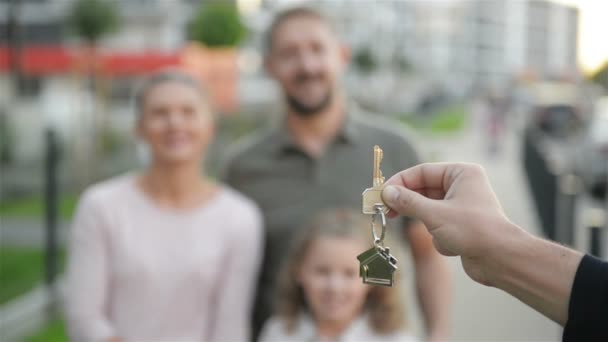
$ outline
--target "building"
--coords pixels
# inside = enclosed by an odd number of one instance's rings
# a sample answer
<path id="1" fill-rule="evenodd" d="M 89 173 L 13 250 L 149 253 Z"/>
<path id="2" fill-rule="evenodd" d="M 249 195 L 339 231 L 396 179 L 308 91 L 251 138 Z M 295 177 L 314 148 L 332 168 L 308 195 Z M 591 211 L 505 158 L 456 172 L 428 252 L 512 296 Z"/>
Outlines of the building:
<path id="1" fill-rule="evenodd" d="M 143 76 L 161 68 L 176 66 L 190 67 L 195 52 L 187 44 L 187 25 L 202 1 L 194 0 L 109 0 L 115 5 L 120 19 L 119 29 L 104 37 L 98 42 L 95 54 L 77 37 L 69 32 L 66 22 L 71 8 L 76 0 L 0 0 L 0 13 L 10 14 L 0 17 L 0 112 L 9 115 L 11 126 L 15 131 L 15 155 L 24 163 L 40 160 L 42 132 L 45 126 L 52 125 L 69 141 L 77 141 L 75 135 L 97 123 L 91 112 L 102 111 L 119 127 L 128 130 L 133 117 L 131 103 L 133 89 Z M 219 97 L 234 104 L 234 75 L 223 72 L 226 68 L 226 59 L 220 59 L 221 65 L 211 69 L 215 78 L 222 78 L 214 84 L 233 82 L 222 88 L 223 93 Z M 12 76 L 15 55 L 20 76 L 17 83 Z M 96 99 L 104 96 L 103 108 L 94 109 Z M 216 53 L 209 54 L 216 62 L 219 58 Z M 225 88 L 232 92 L 230 96 L 226 96 Z"/>
<path id="2" fill-rule="evenodd" d="M 296 1 L 264 0 L 261 17 L 269 17 L 268 13 L 292 4 L 311 4 L 319 7 L 333 18 L 342 36 L 356 50 L 365 47 L 372 49 L 381 65 L 387 65 L 401 56 L 405 57 L 417 72 L 449 89 L 466 90 L 475 85 L 492 85 L 503 84 L 523 73 L 532 73 L 539 77 L 578 73 L 577 53 L 578 9 L 548 0 L 498 1 L 470 0 L 435 1 L 399 0 L 369 1 L 338 0 L 328 1 Z"/>

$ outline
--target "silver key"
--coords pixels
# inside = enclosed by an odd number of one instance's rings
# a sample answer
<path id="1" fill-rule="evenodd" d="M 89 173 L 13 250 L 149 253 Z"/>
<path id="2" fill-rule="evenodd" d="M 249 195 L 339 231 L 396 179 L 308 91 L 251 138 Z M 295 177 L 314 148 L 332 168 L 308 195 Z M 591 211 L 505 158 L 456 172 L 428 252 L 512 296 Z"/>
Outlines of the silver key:
<path id="1" fill-rule="evenodd" d="M 373 177 L 372 187 L 364 190 L 362 194 L 362 213 L 371 215 L 376 213 L 376 208 L 379 206 L 384 213 L 388 213 L 388 208 L 383 201 L 381 196 L 384 183 L 384 179 L 380 167 L 383 156 L 383 151 L 377 144 L 374 148 L 374 154 Z"/>

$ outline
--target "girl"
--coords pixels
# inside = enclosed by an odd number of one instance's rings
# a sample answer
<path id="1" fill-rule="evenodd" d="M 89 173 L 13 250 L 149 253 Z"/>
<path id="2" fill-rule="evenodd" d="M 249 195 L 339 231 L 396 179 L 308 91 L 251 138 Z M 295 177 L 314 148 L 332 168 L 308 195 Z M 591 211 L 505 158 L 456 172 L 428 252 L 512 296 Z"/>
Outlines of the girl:
<path id="1" fill-rule="evenodd" d="M 349 210 L 333 210 L 322 214 L 307 227 L 296 241 L 281 275 L 277 314 L 267 321 L 260 336 L 261 341 L 404 341 L 414 341 L 413 337 L 404 331 L 404 303 L 401 297 L 400 283 L 393 288 L 364 285 L 359 275 L 359 265 L 357 255 L 370 248 L 371 236 L 369 229 L 369 219 Z"/>
<path id="2" fill-rule="evenodd" d="M 182 72 L 170 71 L 153 75 L 145 84 L 136 99 L 138 114 L 136 128 L 137 136 L 146 143 L 151 157 L 150 165 L 140 173 L 120 176 L 93 186 L 82 195 L 72 229 L 67 281 L 67 322 L 72 341 L 242 341 L 248 340 L 249 311 L 260 257 L 261 237 L 261 216 L 252 202 L 234 191 L 205 177 L 202 166 L 206 149 L 213 136 L 214 122 L 207 100 L 197 81 Z"/>

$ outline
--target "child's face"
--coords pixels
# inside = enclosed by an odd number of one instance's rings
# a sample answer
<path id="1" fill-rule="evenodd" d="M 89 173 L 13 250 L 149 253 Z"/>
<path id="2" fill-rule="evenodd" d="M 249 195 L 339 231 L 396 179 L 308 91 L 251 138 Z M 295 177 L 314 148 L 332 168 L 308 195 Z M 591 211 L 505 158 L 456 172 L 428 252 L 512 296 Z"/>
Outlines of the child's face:
<path id="1" fill-rule="evenodd" d="M 369 287 L 363 283 L 359 277 L 359 263 L 355 257 L 367 248 L 364 243 L 353 238 L 337 237 L 321 237 L 313 241 L 303 261 L 298 274 L 299 281 L 304 291 L 308 305 L 317 321 L 347 322 L 359 315 L 365 302 Z"/>

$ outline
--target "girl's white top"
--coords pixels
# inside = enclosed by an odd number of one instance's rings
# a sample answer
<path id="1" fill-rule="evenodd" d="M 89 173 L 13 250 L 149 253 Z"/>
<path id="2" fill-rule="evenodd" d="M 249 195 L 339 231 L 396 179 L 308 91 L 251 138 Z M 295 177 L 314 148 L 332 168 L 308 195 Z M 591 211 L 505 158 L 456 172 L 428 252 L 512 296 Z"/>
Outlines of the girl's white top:
<path id="1" fill-rule="evenodd" d="M 301 342 L 324 341 L 318 336 L 315 324 L 310 315 L 306 313 L 302 313 L 298 316 L 295 328 L 292 332 L 287 333 L 285 321 L 278 316 L 274 316 L 267 320 L 262 330 L 260 337 L 260 342 L 294 342 L 299 341 Z M 370 325 L 367 315 L 363 314 L 353 321 L 344 333 L 336 340 L 342 342 L 360 342 L 364 341 L 391 342 L 414 342 L 419 341 L 414 336 L 405 331 L 398 331 L 388 334 L 380 334 L 374 331 Z"/>

